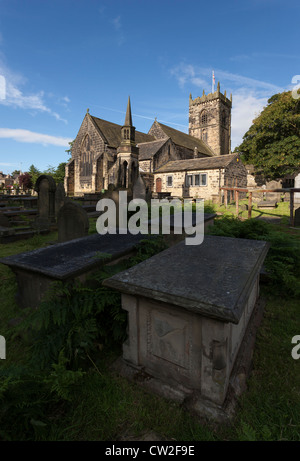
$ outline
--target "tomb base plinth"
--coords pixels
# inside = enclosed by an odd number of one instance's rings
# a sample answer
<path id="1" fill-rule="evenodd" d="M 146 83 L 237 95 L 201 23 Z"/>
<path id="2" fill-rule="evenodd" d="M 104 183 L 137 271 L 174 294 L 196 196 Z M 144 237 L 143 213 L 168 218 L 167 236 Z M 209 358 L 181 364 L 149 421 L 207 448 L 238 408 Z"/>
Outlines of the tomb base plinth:
<path id="1" fill-rule="evenodd" d="M 128 336 L 123 346 L 123 355 L 117 366 L 122 374 L 139 382 L 145 387 L 186 405 L 200 415 L 217 419 L 226 418 L 231 411 L 226 411 L 230 390 L 237 389 L 232 394 L 237 394 L 247 376 L 254 344 L 249 342 L 254 337 L 262 307 L 259 297 L 259 274 L 269 246 L 266 242 L 207 236 L 201 245 L 192 247 L 186 245 L 182 242 L 126 271 L 119 273 L 107 280 L 103 283 L 122 292 L 122 307 L 128 314 Z M 242 362 L 244 371 L 239 368 Z"/>

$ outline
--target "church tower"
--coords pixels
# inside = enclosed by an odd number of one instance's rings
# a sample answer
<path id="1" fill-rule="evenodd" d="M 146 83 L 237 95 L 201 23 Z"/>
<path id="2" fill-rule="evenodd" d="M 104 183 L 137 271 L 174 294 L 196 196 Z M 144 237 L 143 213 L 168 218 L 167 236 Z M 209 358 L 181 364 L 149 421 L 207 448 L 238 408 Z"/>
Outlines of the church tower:
<path id="1" fill-rule="evenodd" d="M 139 167 L 138 160 L 139 150 L 136 145 L 135 138 L 135 128 L 132 124 L 131 105 L 129 96 L 128 101 L 127 108 L 124 125 L 121 129 L 121 143 L 117 150 L 118 174 L 118 186 L 127 189 L 132 187 L 138 176 L 139 171 Z"/>
<path id="2" fill-rule="evenodd" d="M 198 97 L 193 100 L 191 93 L 189 100 L 189 134 L 204 141 L 213 151 L 217 155 L 225 155 L 231 153 L 231 118 L 232 96 L 231 94 L 229 100 L 226 96 L 226 90 L 223 95 L 220 91 L 220 83 L 218 83 L 216 92 L 205 95 L 204 89 L 202 96 Z"/>

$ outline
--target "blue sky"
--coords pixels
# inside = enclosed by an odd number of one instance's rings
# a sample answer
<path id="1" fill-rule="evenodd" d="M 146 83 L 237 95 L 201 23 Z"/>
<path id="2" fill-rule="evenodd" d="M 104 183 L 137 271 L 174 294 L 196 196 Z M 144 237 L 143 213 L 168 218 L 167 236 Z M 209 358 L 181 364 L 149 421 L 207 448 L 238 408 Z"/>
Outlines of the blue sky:
<path id="1" fill-rule="evenodd" d="M 240 143 L 252 120 L 266 104 L 268 98 L 275 93 L 291 89 L 293 76 L 300 74 L 299 30 L 300 0 L 236 0 L 204 2 L 195 0 L 0 0 L 0 171 L 8 173 L 16 169 L 27 170 L 32 163 L 41 170 L 68 160 L 67 150 L 69 141 L 75 138 L 88 107 L 92 115 L 123 125 L 128 96 L 131 97 L 133 122 L 137 130 L 147 132 L 156 117 L 160 121 L 188 133 L 188 111 L 189 93 L 195 98 L 211 91 L 213 69 L 216 81 L 220 81 L 221 91 L 233 94 L 232 125 L 232 149 Z"/>

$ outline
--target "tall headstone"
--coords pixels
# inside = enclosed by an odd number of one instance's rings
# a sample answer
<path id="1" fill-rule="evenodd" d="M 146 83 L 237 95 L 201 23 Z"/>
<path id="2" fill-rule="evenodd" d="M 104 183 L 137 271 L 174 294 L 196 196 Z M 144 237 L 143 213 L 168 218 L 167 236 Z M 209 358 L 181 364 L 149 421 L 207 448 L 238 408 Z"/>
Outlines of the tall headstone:
<path id="1" fill-rule="evenodd" d="M 133 199 L 139 198 L 140 199 L 146 199 L 146 187 L 144 182 L 141 176 L 139 175 L 133 186 Z"/>
<path id="2" fill-rule="evenodd" d="M 56 188 L 55 195 L 55 215 L 57 218 L 60 208 L 64 205 L 65 201 L 65 197 L 66 197 L 64 186 L 63 183 L 59 183 Z"/>
<path id="3" fill-rule="evenodd" d="M 294 182 L 294 186 L 295 188 L 299 188 L 300 190 L 300 171 L 297 176 L 295 178 Z M 298 192 L 297 191 L 294 195 L 294 203 L 300 203 L 300 193 Z"/>
<path id="4" fill-rule="evenodd" d="M 83 237 L 88 235 L 89 225 L 89 220 L 86 211 L 78 204 L 74 203 L 68 200 L 60 209 L 58 213 L 57 219 L 58 229 L 58 240 L 60 243 Z"/>
<path id="5" fill-rule="evenodd" d="M 55 217 L 55 198 L 56 184 L 52 176 L 46 175 L 42 175 L 37 179 L 34 190 L 38 193 L 38 213 L 37 217 L 35 221 L 35 227 L 40 228 L 48 228 L 56 222 Z"/>

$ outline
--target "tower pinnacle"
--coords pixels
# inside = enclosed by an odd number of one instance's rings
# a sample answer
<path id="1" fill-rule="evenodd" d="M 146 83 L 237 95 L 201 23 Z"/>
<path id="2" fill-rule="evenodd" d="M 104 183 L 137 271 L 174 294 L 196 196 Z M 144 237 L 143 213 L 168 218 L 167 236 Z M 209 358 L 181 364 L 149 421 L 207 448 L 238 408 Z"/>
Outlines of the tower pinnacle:
<path id="1" fill-rule="evenodd" d="M 126 113 L 124 126 L 132 126 L 132 119 L 131 110 L 130 95 L 128 98 L 127 110 Z"/>

